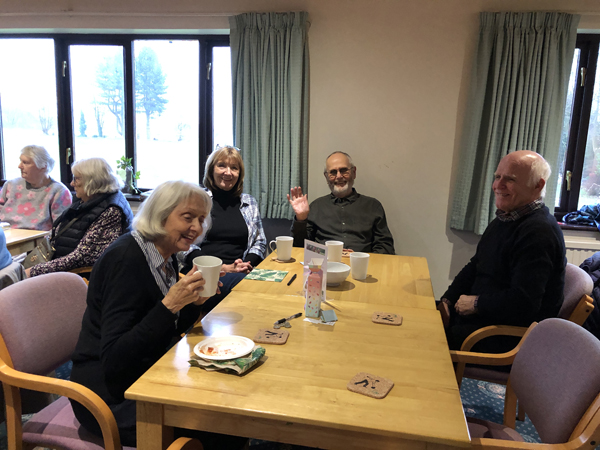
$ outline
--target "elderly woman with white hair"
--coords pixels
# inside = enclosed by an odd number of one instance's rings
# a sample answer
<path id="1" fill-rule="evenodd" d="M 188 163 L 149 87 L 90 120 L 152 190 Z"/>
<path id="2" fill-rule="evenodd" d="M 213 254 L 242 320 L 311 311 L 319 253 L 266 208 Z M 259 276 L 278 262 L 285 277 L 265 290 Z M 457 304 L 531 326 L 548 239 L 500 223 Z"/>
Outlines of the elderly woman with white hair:
<path id="1" fill-rule="evenodd" d="M 82 267 L 92 266 L 108 246 L 123 234 L 131 230 L 133 215 L 128 202 L 120 191 L 121 184 L 106 161 L 101 158 L 89 158 L 74 162 L 71 167 L 73 175 L 72 185 L 78 198 L 53 224 L 51 243 L 55 250 L 51 261 L 41 263 L 27 269 L 26 272 L 30 277 L 51 272 L 66 271 Z"/>
<path id="2" fill-rule="evenodd" d="M 118 426 L 122 445 L 136 446 L 136 402 L 124 398 L 125 390 L 164 355 L 199 318 L 202 304 L 208 299 L 202 296 L 205 280 L 195 267 L 179 279 L 176 254 L 181 251 L 187 251 L 196 238 L 202 234 L 205 220 L 210 214 L 212 202 L 207 193 L 197 185 L 181 181 L 171 181 L 160 184 L 142 205 L 133 222 L 134 231 L 122 236 L 108 248 L 96 263 L 92 272 L 87 297 L 87 306 L 78 343 L 72 357 L 73 365 L 71 380 L 86 386 L 99 395 L 112 410 Z M 176 436 L 196 437 L 201 441 L 205 450 L 242 448 L 248 440 L 235 437 L 175 429 Z M 93 434 L 102 435 L 99 426 L 87 409 L 72 400 L 73 410 L 80 423 Z"/>
<path id="3" fill-rule="evenodd" d="M 6 181 L 0 193 L 0 221 L 9 222 L 12 228 L 43 230 L 51 230 L 53 222 L 71 205 L 72 201 L 71 193 L 65 185 L 52 179 L 49 175 L 54 166 L 54 161 L 46 149 L 40 146 L 30 145 L 25 147 L 21 151 L 19 168 L 21 172 L 21 178 Z"/>

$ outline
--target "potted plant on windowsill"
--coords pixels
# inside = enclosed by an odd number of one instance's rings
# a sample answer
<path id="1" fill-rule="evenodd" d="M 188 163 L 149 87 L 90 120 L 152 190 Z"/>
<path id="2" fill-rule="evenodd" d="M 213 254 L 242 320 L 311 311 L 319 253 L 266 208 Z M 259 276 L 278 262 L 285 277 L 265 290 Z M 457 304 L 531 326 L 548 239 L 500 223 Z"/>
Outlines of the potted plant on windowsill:
<path id="1" fill-rule="evenodd" d="M 127 158 L 123 155 L 117 162 L 117 174 L 122 180 L 124 184 L 122 191 L 125 194 L 132 194 L 139 195 L 140 193 L 136 186 L 136 182 L 140 177 L 140 171 L 134 172 L 132 162 L 132 158 Z"/>

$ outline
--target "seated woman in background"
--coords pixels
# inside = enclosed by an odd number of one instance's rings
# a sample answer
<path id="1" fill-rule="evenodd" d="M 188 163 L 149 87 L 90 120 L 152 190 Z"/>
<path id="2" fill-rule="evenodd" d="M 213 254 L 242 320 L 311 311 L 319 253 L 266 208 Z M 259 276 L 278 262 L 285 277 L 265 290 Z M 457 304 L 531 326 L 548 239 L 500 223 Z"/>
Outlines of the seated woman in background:
<path id="1" fill-rule="evenodd" d="M 50 178 L 49 174 L 52 170 L 55 162 L 44 147 L 30 145 L 23 148 L 21 152 L 19 168 L 21 172 L 21 178 L 6 181 L 0 193 L 0 221 L 9 222 L 12 228 L 42 230 L 51 230 L 53 222 L 71 205 L 72 201 L 71 193 L 65 185 Z"/>
<path id="2" fill-rule="evenodd" d="M 195 256 L 208 255 L 220 258 L 223 262 L 223 269 L 227 274 L 221 278 L 223 285 L 221 293 L 214 296 L 204 305 L 204 313 L 215 307 L 252 269 L 264 259 L 266 248 L 266 239 L 257 202 L 251 195 L 243 193 L 244 165 L 239 151 L 234 146 L 217 147 L 207 160 L 203 182 L 213 199 L 213 207 L 207 224 L 208 230 L 189 254 L 177 256 L 184 258 L 183 270 L 184 274 L 191 269 Z"/>
<path id="3" fill-rule="evenodd" d="M 170 181 L 159 185 L 143 203 L 133 222 L 134 231 L 123 236 L 113 243 L 98 260 L 92 272 L 87 297 L 87 305 L 77 346 L 72 357 L 73 364 L 71 380 L 88 387 L 102 398 L 113 412 L 119 429 L 122 445 L 136 446 L 136 401 L 124 399 L 124 392 L 178 341 L 183 333 L 199 319 L 202 304 L 207 298 L 202 296 L 204 281 L 201 273 L 193 269 L 179 280 L 175 253 L 187 250 L 202 232 L 205 219 L 210 214 L 211 200 L 207 193 L 197 185 L 181 181 Z M 182 436 L 197 437 L 206 449 L 240 449 L 248 440 L 209 433 L 175 429 L 176 437 Z M 88 410 L 72 399 L 75 416 L 84 427 L 97 435 L 101 434 L 98 424 Z"/>
<path id="4" fill-rule="evenodd" d="M 11 255 L 7 247 L 6 241 L 6 237 L 2 228 L 0 228 L 0 289 L 2 289 L 17 282 L 26 278 L 24 267 L 19 263 L 14 263 Z"/>
<path id="5" fill-rule="evenodd" d="M 130 231 L 133 215 L 128 202 L 120 191 L 121 184 L 106 161 L 101 158 L 91 158 L 77 161 L 72 164 L 73 181 L 71 183 L 78 199 L 54 223 L 51 241 L 55 251 L 51 261 L 38 264 L 26 270 L 29 277 L 51 272 L 66 271 L 87 266 L 92 266 L 108 246 L 124 233 Z"/>

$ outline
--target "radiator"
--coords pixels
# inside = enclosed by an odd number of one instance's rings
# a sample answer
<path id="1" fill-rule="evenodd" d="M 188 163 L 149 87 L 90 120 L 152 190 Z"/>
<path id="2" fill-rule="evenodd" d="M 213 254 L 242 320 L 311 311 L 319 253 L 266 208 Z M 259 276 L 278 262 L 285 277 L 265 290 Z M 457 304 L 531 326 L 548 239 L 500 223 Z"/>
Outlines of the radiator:
<path id="1" fill-rule="evenodd" d="M 579 266 L 586 259 L 594 254 L 596 250 L 583 249 L 577 248 L 567 248 L 566 253 L 567 261 L 572 264 Z"/>
<path id="2" fill-rule="evenodd" d="M 563 230 L 564 237 L 565 241 L 567 261 L 577 266 L 578 266 L 585 260 L 600 250 L 600 233 L 597 231 L 590 232 L 582 231 Z"/>

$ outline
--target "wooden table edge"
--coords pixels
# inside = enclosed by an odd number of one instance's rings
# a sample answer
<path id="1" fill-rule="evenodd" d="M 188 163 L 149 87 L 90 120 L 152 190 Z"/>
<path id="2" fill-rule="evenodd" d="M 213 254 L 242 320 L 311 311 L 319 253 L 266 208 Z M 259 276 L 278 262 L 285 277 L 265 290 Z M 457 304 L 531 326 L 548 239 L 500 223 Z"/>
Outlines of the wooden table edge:
<path id="1" fill-rule="evenodd" d="M 195 408 L 169 405 L 137 400 L 138 422 L 138 448 L 148 449 L 145 443 L 152 446 L 152 450 L 158 449 L 157 442 L 163 442 L 163 450 L 167 445 L 173 434 L 173 427 L 185 428 L 266 440 L 290 444 L 321 448 L 334 448 L 347 449 L 348 435 L 352 437 L 351 441 L 356 444 L 353 448 L 375 448 L 379 449 L 396 448 L 400 444 L 409 449 L 421 449 L 433 446 L 441 446 L 445 448 L 465 448 L 471 445 L 468 434 L 466 440 L 445 439 L 432 436 L 415 435 L 408 433 L 392 433 L 388 431 L 380 430 L 376 433 L 339 426 L 322 426 L 318 423 L 289 421 L 260 416 L 217 411 L 209 408 Z M 336 445 L 337 435 L 344 435 L 344 443 L 340 442 Z M 287 436 L 294 437 L 287 440 Z"/>

